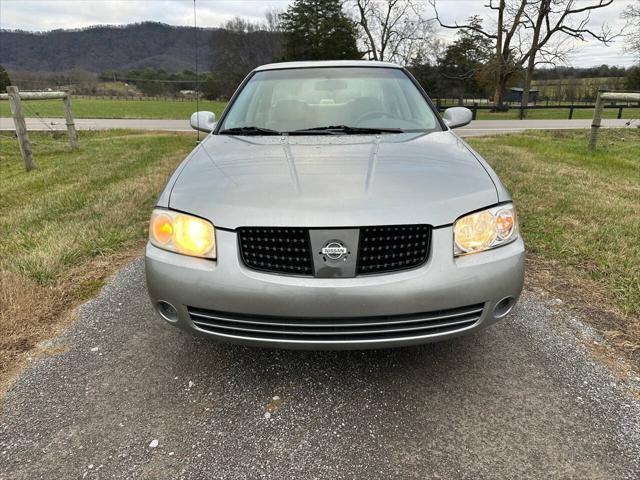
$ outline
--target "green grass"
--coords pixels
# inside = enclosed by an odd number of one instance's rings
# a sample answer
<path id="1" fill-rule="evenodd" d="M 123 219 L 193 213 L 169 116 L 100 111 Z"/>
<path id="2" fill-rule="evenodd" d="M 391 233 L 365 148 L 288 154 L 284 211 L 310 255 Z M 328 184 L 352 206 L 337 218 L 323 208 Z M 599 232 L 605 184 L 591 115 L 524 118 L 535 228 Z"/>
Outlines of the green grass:
<path id="1" fill-rule="evenodd" d="M 165 134 L 148 134 L 120 131 L 104 132 L 81 132 L 79 151 L 71 152 L 64 134 L 55 136 L 31 133 L 35 160 L 39 167 L 35 170 L 25 174 L 20 158 L 17 142 L 13 136 L 6 134 L 0 135 L 0 166 L 3 173 L 0 179 L 0 210 L 4 213 L 0 219 L 0 228 L 3 234 L 0 240 L 0 267 L 32 278 L 41 283 L 57 278 L 64 270 L 93 256 L 116 251 L 142 237 L 155 196 L 168 175 L 194 144 L 192 136 Z"/>
<path id="2" fill-rule="evenodd" d="M 100 99 L 72 98 L 72 107 L 75 118 L 132 118 L 155 119 L 188 119 L 193 112 L 197 110 L 195 100 L 185 101 L 139 100 L 122 100 Z M 35 117 L 36 113 L 42 117 L 63 117 L 63 106 L 61 100 L 43 100 L 39 101 L 22 101 L 26 117 Z M 227 102 L 207 101 L 199 101 L 199 110 L 211 110 L 219 117 Z M 3 100 L 0 104 L 0 117 L 7 117 L 11 115 L 8 102 Z"/>
<path id="3" fill-rule="evenodd" d="M 194 146 L 193 135 L 123 131 L 81 132 L 79 151 L 70 151 L 65 135 L 30 132 L 37 169 L 27 173 L 24 169 L 15 137 L 7 132 L 0 133 L 0 227 L 0 238 L 0 375 L 12 368 L 22 353 L 31 349 L 39 341 L 50 336 L 70 308 L 94 294 L 108 275 L 122 263 L 123 252 L 134 250 L 138 255 L 145 240 L 148 219 L 156 198 L 171 172 Z"/>
<path id="4" fill-rule="evenodd" d="M 588 132 L 581 131 L 529 132 L 522 134 L 470 139 L 470 143 L 487 159 L 510 190 L 517 204 L 523 233 L 529 251 L 543 258 L 553 260 L 590 278 L 604 288 L 610 301 L 623 313 L 638 316 L 640 310 L 640 129 L 602 130 L 597 152 L 587 151 Z"/>

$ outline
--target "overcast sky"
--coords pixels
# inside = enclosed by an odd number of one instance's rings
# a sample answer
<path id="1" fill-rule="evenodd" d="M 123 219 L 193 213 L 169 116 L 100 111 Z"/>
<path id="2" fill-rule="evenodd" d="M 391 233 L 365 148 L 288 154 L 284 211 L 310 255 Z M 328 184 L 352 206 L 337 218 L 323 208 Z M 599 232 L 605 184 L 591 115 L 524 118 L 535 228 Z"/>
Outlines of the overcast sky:
<path id="1" fill-rule="evenodd" d="M 174 25 L 193 25 L 193 0 L 0 0 L 0 28 L 36 31 L 76 28 L 99 24 L 123 24 L 145 21 L 157 21 Z M 204 27 L 217 27 L 236 16 L 259 19 L 263 18 L 265 11 L 270 7 L 285 9 L 290 2 L 286 0 L 197 0 L 198 25 Z M 634 63 L 631 55 L 623 52 L 623 43 L 621 39 L 608 47 L 596 42 L 581 42 L 569 60 L 575 66 L 588 66 L 604 64 L 629 66 Z M 487 14 L 486 0 L 438 0 L 440 15 L 446 22 L 461 21 L 472 14 Z M 616 28 L 622 27 L 621 13 L 631 1 L 615 0 L 611 6 L 598 11 L 593 16 L 591 27 L 597 30 L 603 21 Z M 438 33 L 449 40 L 453 35 L 452 31 L 444 29 Z M 425 4 L 425 12 L 430 16 L 434 13 L 426 0 L 422 0 Z"/>

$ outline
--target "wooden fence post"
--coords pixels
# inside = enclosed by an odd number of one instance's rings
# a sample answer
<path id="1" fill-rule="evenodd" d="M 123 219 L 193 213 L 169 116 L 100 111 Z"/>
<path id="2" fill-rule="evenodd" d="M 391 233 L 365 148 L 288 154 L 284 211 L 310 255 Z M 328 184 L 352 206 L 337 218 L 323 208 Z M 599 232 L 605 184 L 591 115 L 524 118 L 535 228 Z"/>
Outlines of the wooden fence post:
<path id="1" fill-rule="evenodd" d="M 604 105 L 607 100 L 611 102 L 611 107 L 616 108 L 614 101 L 629 102 L 635 102 L 640 101 L 640 92 L 631 92 L 627 91 L 619 92 L 615 92 L 599 91 L 598 94 L 591 129 L 591 133 L 589 143 L 589 150 L 595 150 L 597 142 L 597 136 L 601 125 L 601 121 Z M 621 118 L 621 106 L 618 111 L 618 118 Z"/>
<path id="2" fill-rule="evenodd" d="M 69 134 L 71 149 L 78 149 L 78 137 L 77 132 L 75 128 L 74 120 L 71 105 L 71 100 L 68 91 L 63 98 L 64 108 L 64 112 L 68 134 Z"/>
<path id="3" fill-rule="evenodd" d="M 18 89 L 16 86 L 8 86 L 6 89 L 13 118 L 17 136 L 26 171 L 38 168 L 33 159 L 32 149 L 27 130 Z"/>
<path id="4" fill-rule="evenodd" d="M 598 131 L 600 128 L 604 102 L 601 96 L 600 90 L 597 95 L 596 103 L 594 113 L 591 129 L 590 137 L 588 146 L 589 150 L 595 150 L 597 143 L 597 139 Z"/>

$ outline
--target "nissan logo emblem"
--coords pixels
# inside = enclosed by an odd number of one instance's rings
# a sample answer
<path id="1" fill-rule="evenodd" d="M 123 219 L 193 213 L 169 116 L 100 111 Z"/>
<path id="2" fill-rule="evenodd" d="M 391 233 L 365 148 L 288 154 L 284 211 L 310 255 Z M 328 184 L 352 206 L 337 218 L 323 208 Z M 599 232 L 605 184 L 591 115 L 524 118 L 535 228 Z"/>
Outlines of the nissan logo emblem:
<path id="1" fill-rule="evenodd" d="M 343 244 L 338 241 L 330 241 L 321 249 L 321 254 L 332 260 L 338 260 L 346 256 L 348 252 L 347 248 Z"/>

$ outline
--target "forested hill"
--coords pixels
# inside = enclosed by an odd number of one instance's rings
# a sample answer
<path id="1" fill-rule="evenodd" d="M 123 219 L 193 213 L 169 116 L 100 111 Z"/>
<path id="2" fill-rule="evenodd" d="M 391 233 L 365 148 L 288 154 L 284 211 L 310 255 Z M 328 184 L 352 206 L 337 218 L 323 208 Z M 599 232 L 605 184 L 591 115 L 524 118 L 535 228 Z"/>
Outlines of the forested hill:
<path id="1" fill-rule="evenodd" d="M 186 69 L 193 70 L 195 61 L 194 52 L 194 29 L 187 27 L 177 27 L 159 23 L 148 22 L 123 26 L 97 26 L 79 30 L 57 30 L 40 33 L 0 30 L 0 62 L 8 71 L 59 72 L 77 69 L 96 73 L 108 70 L 119 71 L 148 68 L 162 69 L 168 72 L 178 72 Z M 205 68 L 209 66 L 209 43 L 213 30 L 209 29 L 200 29 L 197 34 L 200 60 Z"/>

